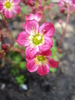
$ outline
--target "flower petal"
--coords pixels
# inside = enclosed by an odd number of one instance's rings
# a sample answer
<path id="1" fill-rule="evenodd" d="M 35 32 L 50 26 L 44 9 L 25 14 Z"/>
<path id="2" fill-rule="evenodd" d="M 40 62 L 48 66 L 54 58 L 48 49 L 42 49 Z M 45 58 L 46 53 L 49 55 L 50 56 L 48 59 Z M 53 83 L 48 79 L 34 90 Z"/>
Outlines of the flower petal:
<path id="1" fill-rule="evenodd" d="M 35 15 L 35 20 L 39 21 L 37 22 L 41 21 L 42 15 L 40 12 L 37 12 Z"/>
<path id="2" fill-rule="evenodd" d="M 25 30 L 25 21 L 22 26 Z"/>
<path id="3" fill-rule="evenodd" d="M 46 50 L 48 51 L 41 52 L 41 55 L 48 56 L 50 57 L 52 53 L 51 50 Z"/>
<path id="4" fill-rule="evenodd" d="M 37 33 L 39 28 L 39 25 L 37 21 L 33 20 L 29 21 L 26 21 L 24 27 L 25 25 L 25 28 L 26 32 L 30 34 L 34 34 L 34 32 Z"/>
<path id="5" fill-rule="evenodd" d="M 34 58 L 34 57 L 37 53 L 37 48 L 35 48 L 31 49 L 30 46 L 28 46 L 25 51 L 26 60 L 28 61 L 29 60 L 33 58 Z"/>
<path id="6" fill-rule="evenodd" d="M 49 66 L 47 65 L 40 65 L 42 66 L 38 66 L 37 73 L 42 76 L 47 75 L 49 72 Z"/>
<path id="7" fill-rule="evenodd" d="M 35 20 L 39 22 L 40 20 L 41 22 L 42 14 L 39 12 L 35 13 L 37 14 L 30 14 L 26 15 L 26 18 L 25 16 L 26 21 L 29 20 Z"/>
<path id="8" fill-rule="evenodd" d="M 28 14 L 28 16 L 27 14 L 25 18 L 27 22 L 28 19 L 29 20 L 33 20 L 34 19 L 34 15 L 32 14 Z"/>
<path id="9" fill-rule="evenodd" d="M 38 66 L 34 64 L 36 63 L 35 62 L 33 58 L 32 60 L 29 60 L 26 65 L 27 68 L 29 72 L 35 72 L 37 70 Z"/>
<path id="10" fill-rule="evenodd" d="M 45 39 L 45 44 L 49 45 L 50 49 L 53 45 L 53 41 L 52 38 L 47 37 L 43 38 Z"/>
<path id="11" fill-rule="evenodd" d="M 8 19 L 13 17 L 13 12 L 10 10 L 5 9 L 4 12 L 5 17 Z"/>
<path id="12" fill-rule="evenodd" d="M 21 10 L 21 7 L 19 6 L 14 6 L 14 8 L 12 9 L 15 14 L 19 14 Z"/>
<path id="13" fill-rule="evenodd" d="M 3 8 L 3 4 L 0 0 L 0 12 Z"/>
<path id="14" fill-rule="evenodd" d="M 13 0 L 11 1 L 15 4 L 13 5 L 16 5 L 20 3 L 20 0 Z"/>
<path id="15" fill-rule="evenodd" d="M 40 46 L 39 45 L 39 50 L 43 51 L 47 51 L 48 50 L 53 46 L 53 42 L 52 38 L 46 37 L 45 36 L 44 44 Z"/>
<path id="16" fill-rule="evenodd" d="M 49 61 L 49 65 L 53 68 L 57 68 L 59 63 L 59 62 L 54 60 L 50 58 L 48 59 Z"/>
<path id="17" fill-rule="evenodd" d="M 20 33 L 17 38 L 17 43 L 22 46 L 28 46 L 29 44 L 28 40 L 27 39 L 29 35 L 24 31 Z"/>
<path id="18" fill-rule="evenodd" d="M 52 37 L 54 34 L 55 29 L 54 28 L 53 24 L 49 23 L 50 22 L 46 22 L 40 26 L 39 33 L 42 33 L 48 37 Z"/>

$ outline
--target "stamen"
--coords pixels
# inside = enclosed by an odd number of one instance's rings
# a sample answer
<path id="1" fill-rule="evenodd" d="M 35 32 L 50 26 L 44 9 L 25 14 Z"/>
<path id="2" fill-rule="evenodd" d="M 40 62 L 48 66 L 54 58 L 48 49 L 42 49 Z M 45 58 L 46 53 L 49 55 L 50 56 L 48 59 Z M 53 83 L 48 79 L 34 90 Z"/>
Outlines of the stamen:
<path id="1" fill-rule="evenodd" d="M 45 60 L 45 56 L 37 56 L 38 61 L 44 61 Z"/>
<path id="2" fill-rule="evenodd" d="M 43 55 L 37 55 L 35 59 L 35 64 L 38 65 L 42 65 L 48 63 L 48 62 L 47 58 Z"/>
<path id="3" fill-rule="evenodd" d="M 41 43 L 42 43 L 43 39 L 43 36 L 42 36 L 38 34 L 35 35 L 35 37 L 34 35 L 32 40 L 35 45 L 37 45 Z"/>
<path id="4" fill-rule="evenodd" d="M 11 3 L 10 2 L 6 2 L 5 5 L 5 6 L 8 10 L 11 6 Z"/>

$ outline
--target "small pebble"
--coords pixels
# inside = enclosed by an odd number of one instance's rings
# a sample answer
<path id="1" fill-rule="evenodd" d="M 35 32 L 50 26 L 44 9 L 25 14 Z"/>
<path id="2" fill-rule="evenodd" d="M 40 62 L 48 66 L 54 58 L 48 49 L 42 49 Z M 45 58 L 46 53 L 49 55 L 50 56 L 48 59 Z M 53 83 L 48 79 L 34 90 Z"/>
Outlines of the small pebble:
<path id="1" fill-rule="evenodd" d="M 28 86 L 25 84 L 24 83 L 21 87 L 22 89 L 26 91 L 27 89 L 28 91 Z"/>
<path id="2" fill-rule="evenodd" d="M 1 86 L 1 90 L 5 89 L 6 86 L 4 82 Z"/>

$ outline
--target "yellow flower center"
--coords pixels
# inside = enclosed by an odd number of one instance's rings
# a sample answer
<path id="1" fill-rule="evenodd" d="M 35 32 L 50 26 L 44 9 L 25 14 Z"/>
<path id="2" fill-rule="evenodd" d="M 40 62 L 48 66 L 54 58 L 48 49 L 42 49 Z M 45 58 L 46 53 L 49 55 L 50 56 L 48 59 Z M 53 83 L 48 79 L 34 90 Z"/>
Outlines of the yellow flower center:
<path id="1" fill-rule="evenodd" d="M 6 2 L 5 5 L 5 6 L 8 10 L 11 6 L 11 3 L 10 2 Z"/>
<path id="2" fill-rule="evenodd" d="M 39 55 L 38 57 L 37 55 L 37 60 L 42 62 L 43 61 L 46 59 L 45 56 Z"/>
<path id="3" fill-rule="evenodd" d="M 34 35 L 32 40 L 35 45 L 37 45 L 43 42 L 43 36 L 38 34 Z"/>
<path id="4" fill-rule="evenodd" d="M 42 55 L 37 55 L 35 59 L 35 63 L 36 65 L 40 65 L 48 63 L 48 61 L 46 57 Z"/>

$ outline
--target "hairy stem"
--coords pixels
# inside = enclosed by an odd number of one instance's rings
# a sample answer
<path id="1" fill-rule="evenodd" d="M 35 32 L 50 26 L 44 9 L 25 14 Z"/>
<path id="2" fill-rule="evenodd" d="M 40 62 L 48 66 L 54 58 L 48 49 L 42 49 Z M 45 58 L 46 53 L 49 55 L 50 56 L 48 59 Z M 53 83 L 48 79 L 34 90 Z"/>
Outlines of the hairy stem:
<path id="1" fill-rule="evenodd" d="M 60 41 L 58 45 L 58 48 L 57 49 L 59 50 L 63 40 L 67 27 L 69 21 L 70 15 L 70 13 L 68 13 L 67 16 L 65 28 L 63 30 L 62 35 Z"/>
<path id="2" fill-rule="evenodd" d="M 2 19 L 4 23 L 6 26 L 6 27 L 11 35 L 15 43 L 15 41 L 16 41 L 10 29 L 9 28 L 9 27 L 3 15 L 2 18 Z"/>

